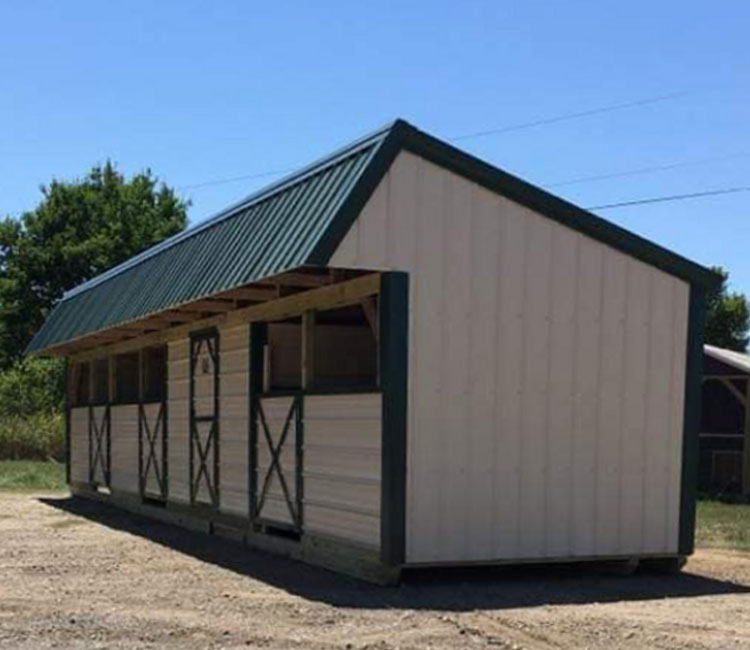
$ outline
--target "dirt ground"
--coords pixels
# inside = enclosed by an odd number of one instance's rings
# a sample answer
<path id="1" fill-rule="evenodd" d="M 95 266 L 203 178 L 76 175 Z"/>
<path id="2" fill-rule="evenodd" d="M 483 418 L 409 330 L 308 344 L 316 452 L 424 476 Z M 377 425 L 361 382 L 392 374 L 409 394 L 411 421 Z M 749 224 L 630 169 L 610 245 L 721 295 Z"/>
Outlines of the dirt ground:
<path id="1" fill-rule="evenodd" d="M 398 588 L 375 587 L 322 570 L 253 552 L 229 542 L 156 523 L 104 506 L 64 497 L 0 493 L 0 647 L 17 649 L 64 648 L 350 648 L 492 648 L 505 649 L 588 648 L 713 648 L 717 649 L 750 648 L 750 555 L 704 550 L 697 553 L 680 576 L 640 573 L 625 578 L 581 567 L 458 571 L 414 575 Z"/>

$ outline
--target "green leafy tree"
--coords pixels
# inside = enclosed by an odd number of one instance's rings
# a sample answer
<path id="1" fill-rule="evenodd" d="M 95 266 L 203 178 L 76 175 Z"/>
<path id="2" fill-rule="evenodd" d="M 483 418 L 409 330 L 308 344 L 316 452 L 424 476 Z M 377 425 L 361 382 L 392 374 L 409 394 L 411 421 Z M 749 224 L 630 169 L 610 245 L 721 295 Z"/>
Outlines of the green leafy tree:
<path id="1" fill-rule="evenodd" d="M 737 292 L 730 292 L 727 285 L 729 273 L 720 267 L 713 267 L 714 271 L 723 277 L 721 284 L 707 293 L 707 306 L 705 339 L 708 344 L 741 352 L 746 351 L 748 345 L 750 326 L 750 313 L 747 300 L 744 294 Z"/>
<path id="2" fill-rule="evenodd" d="M 8 368 L 22 353 L 34 332 L 40 327 L 46 314 L 67 290 L 117 264 L 186 227 L 189 203 L 179 198 L 174 191 L 158 181 L 149 169 L 126 180 L 110 161 L 92 168 L 84 178 L 73 182 L 54 181 L 41 188 L 43 197 L 36 209 L 25 213 L 19 219 L 7 218 L 0 222 L 0 369 Z"/>

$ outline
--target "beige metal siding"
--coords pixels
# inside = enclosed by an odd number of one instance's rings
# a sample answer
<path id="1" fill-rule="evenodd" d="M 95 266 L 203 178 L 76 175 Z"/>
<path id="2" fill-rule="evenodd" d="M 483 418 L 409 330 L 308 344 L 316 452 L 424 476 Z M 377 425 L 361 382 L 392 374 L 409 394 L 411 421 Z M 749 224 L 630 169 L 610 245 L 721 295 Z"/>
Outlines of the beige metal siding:
<path id="1" fill-rule="evenodd" d="M 168 405 L 168 456 L 169 500 L 186 503 L 190 501 L 189 480 L 189 448 L 189 338 L 168 343 L 168 383 L 167 387 Z"/>
<path id="2" fill-rule="evenodd" d="M 219 446 L 220 468 L 220 507 L 222 511 L 242 516 L 249 516 L 248 492 L 249 488 L 248 464 L 249 416 L 248 391 L 248 325 L 220 329 L 220 364 Z"/>
<path id="3" fill-rule="evenodd" d="M 377 548 L 380 542 L 381 394 L 364 394 L 307 396 L 304 402 L 304 518 L 306 531 L 338 537 Z"/>
<path id="4" fill-rule="evenodd" d="M 134 494 L 139 494 L 138 432 L 138 405 L 119 405 L 110 407 L 111 465 L 111 487 L 117 490 Z"/>
<path id="5" fill-rule="evenodd" d="M 72 408 L 70 414 L 70 447 L 71 479 L 73 482 L 88 483 L 89 479 L 89 407 L 81 407 L 79 408 Z"/>
<path id="6" fill-rule="evenodd" d="M 400 154 L 334 255 L 330 265 L 399 269 L 410 273 L 408 461 L 407 498 L 407 562 L 417 562 L 566 557 L 636 553 L 675 553 L 677 549 L 688 292 L 688 284 L 404 151 Z"/>

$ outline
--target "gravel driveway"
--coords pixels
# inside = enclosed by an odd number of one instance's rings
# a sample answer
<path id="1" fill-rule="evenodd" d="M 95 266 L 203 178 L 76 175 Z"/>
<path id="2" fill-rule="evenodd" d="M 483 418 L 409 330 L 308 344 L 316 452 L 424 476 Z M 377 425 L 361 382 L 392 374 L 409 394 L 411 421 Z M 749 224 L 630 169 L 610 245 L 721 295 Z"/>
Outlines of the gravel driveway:
<path id="1" fill-rule="evenodd" d="M 18 649 L 61 648 L 378 648 L 635 648 L 750 648 L 750 555 L 704 550 L 695 554 L 682 575 L 638 574 L 626 578 L 579 567 L 417 574 L 399 588 L 376 587 L 297 563 L 252 552 L 232 543 L 156 523 L 105 506 L 58 496 L 0 493 L 0 647 Z"/>

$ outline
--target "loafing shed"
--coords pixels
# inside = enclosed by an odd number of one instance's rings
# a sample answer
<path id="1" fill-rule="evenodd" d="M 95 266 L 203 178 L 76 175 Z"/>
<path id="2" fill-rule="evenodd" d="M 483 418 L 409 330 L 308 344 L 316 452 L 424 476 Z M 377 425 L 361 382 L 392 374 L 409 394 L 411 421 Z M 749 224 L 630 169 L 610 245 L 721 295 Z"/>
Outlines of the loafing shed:
<path id="1" fill-rule="evenodd" d="M 395 581 L 404 566 L 650 558 L 677 561 L 693 551 L 705 289 L 716 280 L 710 271 L 495 168 L 398 120 L 65 294 L 29 346 L 31 353 L 66 356 L 68 363 L 69 482 L 75 493 L 380 581 Z"/>
<path id="2" fill-rule="evenodd" d="M 702 408 L 700 433 L 699 490 L 705 494 L 716 496 L 736 494 L 750 495 L 750 446 L 747 442 L 750 436 L 750 355 L 710 345 L 704 345 Z"/>

